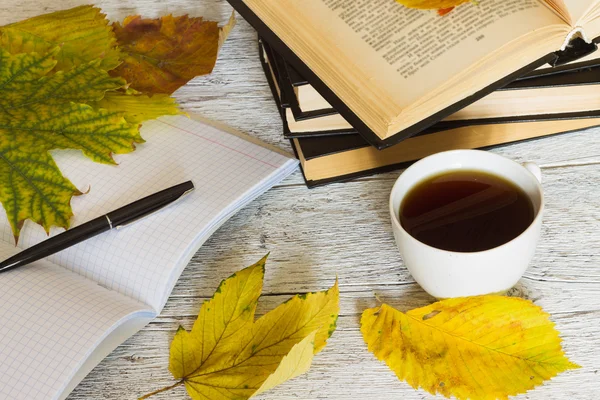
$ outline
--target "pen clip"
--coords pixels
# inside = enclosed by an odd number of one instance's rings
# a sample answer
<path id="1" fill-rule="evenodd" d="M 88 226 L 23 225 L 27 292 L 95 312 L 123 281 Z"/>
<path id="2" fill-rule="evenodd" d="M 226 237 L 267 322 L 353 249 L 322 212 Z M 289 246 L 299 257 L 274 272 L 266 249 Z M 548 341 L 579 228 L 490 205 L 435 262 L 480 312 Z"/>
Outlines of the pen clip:
<path id="1" fill-rule="evenodd" d="M 196 188 L 192 187 L 191 188 L 182 193 L 176 200 L 169 201 L 159 206 L 153 211 L 138 218 L 133 219 L 125 223 L 120 224 L 114 227 L 114 229 L 119 230 L 135 222 L 137 222 L 153 215 L 167 207 L 177 203 L 188 194 L 192 192 Z M 107 214 L 107 218 L 112 228 L 112 223 Z"/>

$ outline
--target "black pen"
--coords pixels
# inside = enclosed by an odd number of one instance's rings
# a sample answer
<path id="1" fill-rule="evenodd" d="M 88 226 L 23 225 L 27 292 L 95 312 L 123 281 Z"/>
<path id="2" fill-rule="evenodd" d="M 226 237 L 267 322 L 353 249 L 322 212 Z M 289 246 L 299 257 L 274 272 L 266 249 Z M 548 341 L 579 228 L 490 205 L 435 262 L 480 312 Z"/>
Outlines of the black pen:
<path id="1" fill-rule="evenodd" d="M 143 198 L 69 230 L 50 238 L 15 255 L 0 263 L 0 272 L 2 272 L 19 267 L 48 256 L 102 233 L 112 229 L 122 227 L 163 208 L 193 190 L 194 186 L 190 180 Z"/>

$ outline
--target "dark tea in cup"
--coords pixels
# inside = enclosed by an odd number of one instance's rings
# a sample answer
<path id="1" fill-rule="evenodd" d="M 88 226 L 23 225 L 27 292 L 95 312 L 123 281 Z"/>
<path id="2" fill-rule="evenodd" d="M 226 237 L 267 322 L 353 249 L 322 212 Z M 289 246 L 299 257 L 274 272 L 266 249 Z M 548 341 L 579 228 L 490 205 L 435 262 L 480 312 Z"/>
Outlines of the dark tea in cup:
<path id="1" fill-rule="evenodd" d="M 517 237 L 529 227 L 535 218 L 534 208 L 531 200 L 523 189 L 505 178 L 482 171 L 472 170 L 454 170 L 441 173 L 425 179 L 412 187 L 406 195 L 400 206 L 399 219 L 403 228 L 416 239 L 435 248 L 456 252 L 475 252 L 488 250 L 502 245 Z"/>

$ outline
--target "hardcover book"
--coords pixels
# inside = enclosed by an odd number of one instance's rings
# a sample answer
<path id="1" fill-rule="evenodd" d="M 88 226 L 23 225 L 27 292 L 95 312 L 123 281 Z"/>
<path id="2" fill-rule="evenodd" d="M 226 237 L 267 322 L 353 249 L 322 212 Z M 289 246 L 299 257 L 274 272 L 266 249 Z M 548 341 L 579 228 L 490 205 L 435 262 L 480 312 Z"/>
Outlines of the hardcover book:
<path id="1" fill-rule="evenodd" d="M 420 134 L 382 150 L 378 150 L 369 144 L 359 134 L 310 138 L 293 138 L 292 144 L 301 164 L 304 177 L 308 187 L 313 187 L 407 167 L 412 163 L 424 157 L 443 151 L 458 149 L 484 149 L 503 144 L 532 139 L 594 127 L 600 125 L 600 118 L 504 123 L 462 127 L 436 132 Z"/>
<path id="2" fill-rule="evenodd" d="M 561 63 L 585 56 L 596 49 L 595 45 L 579 47 L 574 39 L 581 37 L 580 42 L 589 43 L 600 34 L 600 0 L 487 0 L 477 3 L 467 3 L 440 17 L 436 12 L 406 8 L 393 0 L 381 0 L 358 2 L 354 0 L 228 0 L 284 58 L 300 72 L 323 97 L 363 137 L 378 148 L 386 148 L 420 132 L 529 72 L 547 63 Z"/>
<path id="3" fill-rule="evenodd" d="M 373 147 L 358 134 L 343 134 L 315 137 L 298 137 L 290 140 L 300 161 L 307 186 L 311 187 L 348 180 L 367 175 L 402 168 L 419 159 L 440 151 L 470 148 L 487 148 L 491 146 L 568 132 L 600 125 L 600 117 L 595 118 L 568 118 L 556 120 L 527 121 L 474 125 L 449 129 L 432 127 L 400 143 L 382 150 Z M 279 78 L 263 52 L 260 52 L 263 68 L 284 124 L 284 134 L 286 123 L 286 113 L 280 102 L 280 91 L 277 84 Z"/>
<path id="4" fill-rule="evenodd" d="M 522 121 L 600 117 L 600 67 L 593 62 L 569 64 L 570 68 L 558 67 L 535 71 L 536 76 L 530 75 L 515 81 L 483 98 L 437 123 L 429 129 L 448 129 L 471 125 Z M 289 73 L 294 69 L 261 38 L 261 49 L 269 62 L 282 96 L 286 100 L 281 104 L 285 109 L 287 127 L 286 134 L 287 138 L 301 137 L 328 136 L 334 134 L 356 133 L 345 119 L 333 109 L 314 110 L 316 104 L 321 104 L 325 101 L 320 95 L 306 80 L 296 88 L 293 82 L 297 84 L 303 80 L 298 72 Z M 314 111 L 301 112 L 307 108 Z M 304 93 L 298 88 L 304 88 Z"/>

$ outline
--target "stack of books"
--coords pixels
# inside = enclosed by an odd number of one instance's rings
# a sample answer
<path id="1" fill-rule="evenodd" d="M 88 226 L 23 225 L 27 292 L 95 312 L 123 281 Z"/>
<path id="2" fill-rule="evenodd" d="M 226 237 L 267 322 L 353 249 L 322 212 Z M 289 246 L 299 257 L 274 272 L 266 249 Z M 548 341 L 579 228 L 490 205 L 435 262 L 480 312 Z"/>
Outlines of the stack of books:
<path id="1" fill-rule="evenodd" d="M 443 18 L 432 12 L 408 9 L 391 0 L 360 2 L 353 0 L 306 0 L 301 4 L 293 0 L 228 0 L 259 32 L 260 58 L 283 121 L 284 136 L 291 140 L 309 187 L 353 178 L 403 167 L 423 157 L 445 150 L 487 147 L 582 129 L 600 125 L 600 56 L 595 54 L 596 46 L 589 38 L 600 36 L 600 22 L 596 20 L 600 6 L 590 0 L 590 9 L 541 1 L 510 2 L 494 0 L 461 6 Z"/>

